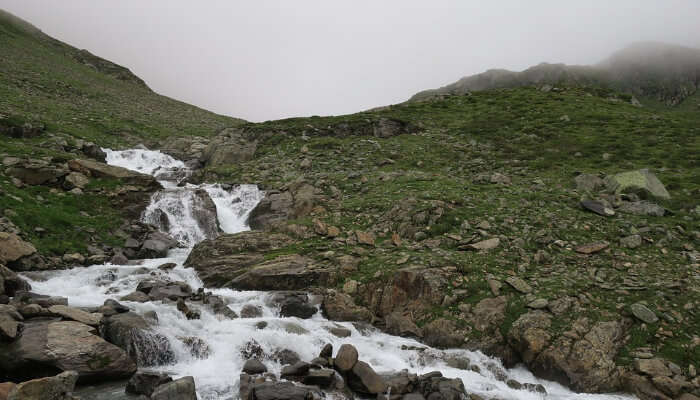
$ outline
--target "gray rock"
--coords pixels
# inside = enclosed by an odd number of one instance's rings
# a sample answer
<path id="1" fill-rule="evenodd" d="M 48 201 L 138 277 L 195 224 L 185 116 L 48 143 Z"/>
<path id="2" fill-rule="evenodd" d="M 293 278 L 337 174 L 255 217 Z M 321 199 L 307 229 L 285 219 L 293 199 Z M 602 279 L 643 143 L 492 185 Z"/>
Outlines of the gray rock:
<path id="1" fill-rule="evenodd" d="M 349 344 L 343 344 L 339 349 L 335 359 L 334 364 L 335 368 L 342 373 L 346 373 L 352 369 L 358 361 L 358 354 L 357 350 L 353 345 Z"/>
<path id="2" fill-rule="evenodd" d="M 642 239 L 640 235 L 633 235 L 625 237 L 624 237 L 620 239 L 620 245 L 627 248 L 632 249 L 636 248 L 642 245 Z"/>
<path id="3" fill-rule="evenodd" d="M 156 388 L 151 396 L 151 400 L 197 400 L 195 384 L 193 377 L 188 376 L 161 385 Z"/>
<path id="4" fill-rule="evenodd" d="M 263 363 L 256 359 L 248 359 L 244 364 L 242 369 L 243 373 L 251 375 L 261 374 L 268 371 L 267 367 Z"/>
<path id="5" fill-rule="evenodd" d="M 639 195 L 643 198 L 657 198 L 666 200 L 672 198 L 659 179 L 647 169 L 640 169 L 642 170 L 631 171 L 620 173 L 606 178 L 606 182 L 607 190 L 611 193 L 617 194 L 626 193 L 634 193 Z"/>
<path id="6" fill-rule="evenodd" d="M 104 323 L 101 329 L 102 335 L 104 339 L 126 351 L 131 358 L 136 361 L 139 366 L 151 366 L 162 365 L 171 362 L 176 358 L 167 338 L 164 336 L 153 331 L 149 322 L 137 314 L 132 312 L 126 312 L 113 315 L 104 319 Z"/>
<path id="7" fill-rule="evenodd" d="M 532 287 L 523 280 L 523 279 L 516 277 L 511 276 L 511 277 L 506 278 L 506 282 L 519 292 L 525 294 L 532 292 Z"/>
<path id="8" fill-rule="evenodd" d="M 382 393 L 386 390 L 386 384 L 383 378 L 379 375 L 366 363 L 358 360 L 348 373 L 348 386 L 354 391 L 363 394 L 370 394 L 374 395 Z"/>
<path id="9" fill-rule="evenodd" d="M 644 305 L 640 303 L 630 305 L 630 309 L 633 315 L 640 320 L 646 323 L 654 323 L 658 321 L 658 318 L 655 313 Z"/>
<path id="10" fill-rule="evenodd" d="M 241 310 L 240 313 L 240 317 L 243 318 L 257 318 L 262 317 L 263 311 L 261 307 L 259 306 L 254 305 L 250 304 L 246 304 Z"/>
<path id="11" fill-rule="evenodd" d="M 163 373 L 147 372 L 140 371 L 133 375 L 129 380 L 125 389 L 125 392 L 131 394 L 151 396 L 157 387 L 168 382 L 172 382 L 172 378 Z"/>
<path id="12" fill-rule="evenodd" d="M 599 215 L 607 217 L 611 217 L 615 215 L 615 211 L 603 203 L 599 201 L 593 200 L 585 200 L 580 202 L 580 205 L 585 209 L 595 213 Z"/>
<path id="13" fill-rule="evenodd" d="M 666 214 L 666 209 L 654 203 L 648 201 L 644 201 L 630 202 L 626 201 L 621 203 L 618 209 L 621 212 L 636 215 L 663 216 Z"/>

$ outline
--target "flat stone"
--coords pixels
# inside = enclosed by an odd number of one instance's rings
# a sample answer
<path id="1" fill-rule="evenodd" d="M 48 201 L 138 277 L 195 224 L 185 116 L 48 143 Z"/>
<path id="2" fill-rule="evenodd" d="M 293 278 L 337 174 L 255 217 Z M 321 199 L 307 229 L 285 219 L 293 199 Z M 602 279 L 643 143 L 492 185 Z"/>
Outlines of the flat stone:
<path id="1" fill-rule="evenodd" d="M 607 207 L 602 203 L 598 201 L 592 200 L 583 200 L 580 204 L 583 208 L 602 216 L 611 217 L 615 215 L 615 211 L 611 208 Z"/>
<path id="2" fill-rule="evenodd" d="M 547 307 L 549 303 L 547 299 L 546 299 L 538 298 L 540 299 L 536 299 L 528 304 L 527 307 L 535 309 L 542 309 Z"/>
<path id="3" fill-rule="evenodd" d="M 94 326 L 98 326 L 103 318 L 103 315 L 98 313 L 89 313 L 85 311 L 79 309 L 66 306 L 62 305 L 55 305 L 48 308 L 49 312 L 60 316 L 66 319 L 75 321 L 80 322 L 87 325 Z"/>
<path id="4" fill-rule="evenodd" d="M 468 244 L 466 247 L 467 250 L 490 250 L 495 248 L 500 245 L 500 238 L 492 238 L 474 243 Z"/>
<path id="5" fill-rule="evenodd" d="M 663 360 L 656 358 L 651 359 L 645 359 L 635 360 L 634 364 L 634 368 L 639 372 L 651 376 L 671 376 L 671 372 Z"/>
<path id="6" fill-rule="evenodd" d="M 582 245 L 578 246 L 574 249 L 577 253 L 584 254 L 593 254 L 604 250 L 609 247 L 608 243 L 604 241 L 599 241 L 601 242 L 596 242 Z"/>
<path id="7" fill-rule="evenodd" d="M 640 320 L 646 323 L 654 323 L 658 321 L 658 318 L 655 313 L 644 305 L 640 303 L 637 303 L 630 306 L 630 309 L 633 315 Z"/>
<path id="8" fill-rule="evenodd" d="M 531 293 L 532 291 L 532 287 L 526 282 L 522 279 L 517 277 L 509 277 L 504 280 L 516 290 L 524 294 Z"/>

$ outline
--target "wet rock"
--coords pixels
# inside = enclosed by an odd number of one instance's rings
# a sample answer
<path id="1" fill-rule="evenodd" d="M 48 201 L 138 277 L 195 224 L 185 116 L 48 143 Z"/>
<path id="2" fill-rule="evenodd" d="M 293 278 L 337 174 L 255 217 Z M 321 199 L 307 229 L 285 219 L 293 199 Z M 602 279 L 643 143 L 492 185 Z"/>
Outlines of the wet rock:
<path id="1" fill-rule="evenodd" d="M 219 223 L 215 204 L 206 190 L 202 189 L 199 189 L 194 192 L 193 211 L 193 216 L 207 239 L 212 239 L 217 237 L 222 232 Z"/>
<path id="2" fill-rule="evenodd" d="M 328 358 L 332 357 L 333 351 L 333 345 L 329 343 L 326 343 L 319 354 L 319 357 L 324 358 Z"/>
<path id="3" fill-rule="evenodd" d="M 666 200 L 672 198 L 659 179 L 647 169 L 640 169 L 642 170 L 631 171 L 620 173 L 606 178 L 606 182 L 607 190 L 611 193 L 617 194 L 626 193 L 633 193 L 638 195 L 643 198 L 656 198 Z"/>
<path id="4" fill-rule="evenodd" d="M 303 384 L 308 385 L 318 386 L 322 388 L 327 388 L 334 384 L 335 380 L 335 371 L 328 369 L 313 369 L 305 376 L 301 380 Z"/>
<path id="5" fill-rule="evenodd" d="M 172 361 L 176 358 L 167 338 L 153 331 L 150 324 L 143 318 L 137 314 L 132 312 L 126 312 L 113 315 L 104 319 L 101 329 L 101 334 L 104 339 L 124 350 L 140 366 L 149 366 L 162 365 Z"/>
<path id="6" fill-rule="evenodd" d="M 386 390 L 386 384 L 383 378 L 374 371 L 370 365 L 362 361 L 357 361 L 352 368 L 347 374 L 347 382 L 349 387 L 354 391 L 363 394 L 370 394 L 374 395 L 382 393 Z M 336 359 L 336 367 L 337 365 L 337 357 Z"/>
<path id="7" fill-rule="evenodd" d="M 122 301 L 129 301 L 138 302 L 142 303 L 150 301 L 150 299 L 148 295 L 142 292 L 137 290 L 128 295 L 124 296 L 123 296 L 119 299 Z"/>
<path id="8" fill-rule="evenodd" d="M 29 243 L 24 241 L 15 234 L 4 232 L 0 232 L 0 262 L 11 267 L 13 263 L 17 261 L 21 258 L 30 256 L 36 253 L 36 248 Z"/>
<path id="9" fill-rule="evenodd" d="M 156 388 L 151 396 L 151 400 L 197 400 L 195 384 L 193 377 L 188 376 L 166 383 L 162 384 Z"/>
<path id="10" fill-rule="evenodd" d="M 128 377 L 136 371 L 136 366 L 123 350 L 97 336 L 95 328 L 73 321 L 41 321 L 35 322 L 26 322 L 22 336 L 10 344 L 0 345 L 0 350 L 5 356 L 0 359 L 0 371 L 11 379 L 23 380 L 56 372 L 73 370 L 78 372 L 82 381 L 118 379 Z"/>
<path id="11" fill-rule="evenodd" d="M 594 200 L 585 200 L 580 202 L 580 204 L 583 208 L 599 215 L 607 217 L 611 217 L 615 215 L 615 211 L 602 202 Z"/>
<path id="12" fill-rule="evenodd" d="M 290 292 L 288 291 L 275 293 L 270 300 L 271 304 L 280 307 L 280 317 L 295 317 L 303 319 L 307 319 L 312 317 L 317 312 L 317 308 L 310 304 L 308 295 L 304 292 Z"/>
<path id="13" fill-rule="evenodd" d="M 291 350 L 287 349 L 279 350 L 272 354 L 271 359 L 278 362 L 282 365 L 291 365 L 295 364 L 301 360 L 297 353 Z"/>
<path id="14" fill-rule="evenodd" d="M 311 364 L 301 361 L 290 365 L 284 366 L 281 371 L 281 377 L 284 379 L 294 379 L 306 375 L 311 367 Z"/>
<path id="15" fill-rule="evenodd" d="M 350 337 L 352 333 L 350 329 L 345 328 L 341 326 L 334 326 L 325 328 L 332 334 L 337 337 L 341 338 L 345 338 Z"/>
<path id="16" fill-rule="evenodd" d="M 217 296 L 209 295 L 204 299 L 204 304 L 208 304 L 211 309 L 216 315 L 220 315 L 226 318 L 230 319 L 234 319 L 239 318 L 235 311 L 231 310 L 221 297 Z"/>
<path id="17" fill-rule="evenodd" d="M 252 400 L 306 400 L 324 397 L 318 390 L 311 387 L 304 387 L 295 385 L 291 382 L 264 382 L 253 386 L 247 399 Z"/>
<path id="18" fill-rule="evenodd" d="M 252 375 L 261 374 L 268 371 L 267 367 L 263 363 L 256 359 L 248 359 L 244 364 L 242 369 L 243 373 Z"/>
<path id="19" fill-rule="evenodd" d="M 74 371 L 66 371 L 55 376 L 36 379 L 21 383 L 15 386 L 8 395 L 7 400 L 74 400 L 72 395 L 78 378 L 78 373 Z"/>
<path id="20" fill-rule="evenodd" d="M 654 323 L 658 321 L 658 318 L 655 313 L 644 305 L 640 303 L 635 303 L 630 306 L 630 310 L 635 317 L 642 321 L 646 323 Z"/>
<path id="21" fill-rule="evenodd" d="M 82 145 L 81 151 L 88 157 L 100 162 L 105 163 L 106 161 L 106 154 L 101 147 L 93 143 L 88 142 Z"/>
<path id="22" fill-rule="evenodd" d="M 257 318 L 262 317 L 263 312 L 262 307 L 249 304 L 247 304 L 241 309 L 240 313 L 240 317 L 243 318 Z"/>
<path id="23" fill-rule="evenodd" d="M 27 291 L 31 290 L 31 286 L 25 280 L 20 277 L 13 271 L 3 265 L 0 264 L 0 295 L 6 295 L 10 297 L 14 297 L 17 291 Z"/>
<path id="24" fill-rule="evenodd" d="M 358 361 L 358 354 L 357 350 L 353 345 L 347 344 L 343 344 L 339 349 L 334 362 L 334 367 L 342 373 L 346 373 L 352 369 Z"/>
<path id="25" fill-rule="evenodd" d="M 169 250 L 178 247 L 178 242 L 170 236 L 164 233 L 156 231 L 149 233 L 145 240 L 142 244 L 138 252 L 138 257 L 146 259 L 157 258 L 162 258 L 167 256 Z"/>
<path id="26" fill-rule="evenodd" d="M 151 396 L 155 389 L 159 386 L 168 382 L 172 382 L 172 378 L 165 374 L 161 373 L 139 371 L 130 378 L 125 389 L 125 392 L 130 394 Z"/>
<path id="27" fill-rule="evenodd" d="M 186 282 L 171 282 L 156 280 L 146 280 L 139 283 L 136 290 L 144 293 L 148 295 L 150 300 L 155 300 L 155 301 L 167 299 L 175 301 L 188 298 L 192 295 L 192 289 Z"/>
<path id="28" fill-rule="evenodd" d="M 177 300 L 176 306 L 178 310 L 179 311 L 183 314 L 184 314 L 187 319 L 190 320 L 200 319 L 201 315 L 199 311 L 197 310 L 190 309 L 182 298 L 181 298 Z"/>
<path id="29" fill-rule="evenodd" d="M 207 359 L 211 354 L 211 350 L 209 346 L 203 339 L 193 336 L 189 336 L 185 337 L 177 337 L 189 350 L 193 358 L 200 359 Z"/>

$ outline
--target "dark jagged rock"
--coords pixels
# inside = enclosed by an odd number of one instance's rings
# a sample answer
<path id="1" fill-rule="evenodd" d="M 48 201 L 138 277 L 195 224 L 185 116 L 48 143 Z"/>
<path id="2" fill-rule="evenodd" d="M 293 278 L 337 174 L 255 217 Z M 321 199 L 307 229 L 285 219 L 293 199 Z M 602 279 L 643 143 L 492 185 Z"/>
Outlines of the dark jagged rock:
<path id="1" fill-rule="evenodd" d="M 172 378 L 167 375 L 162 373 L 146 372 L 136 372 L 129 380 L 125 389 L 126 393 L 149 396 L 150 397 L 156 388 L 161 385 L 172 381 Z"/>
<path id="2" fill-rule="evenodd" d="M 151 366 L 167 364 L 175 359 L 175 355 L 167 338 L 153 331 L 150 324 L 138 314 L 131 312 L 117 314 L 104 319 L 104 322 L 100 330 L 103 337 L 107 341 L 120 347 L 140 366 Z"/>
<path id="3" fill-rule="evenodd" d="M 244 364 L 242 369 L 243 373 L 252 375 L 261 374 L 268 371 L 267 367 L 263 363 L 256 359 L 248 359 Z"/>
<path id="4" fill-rule="evenodd" d="M 304 292 L 279 292 L 274 294 L 270 300 L 270 303 L 280 307 L 280 317 L 295 317 L 303 319 L 307 319 L 312 317 L 317 312 L 317 308 L 310 304 L 308 295 Z"/>

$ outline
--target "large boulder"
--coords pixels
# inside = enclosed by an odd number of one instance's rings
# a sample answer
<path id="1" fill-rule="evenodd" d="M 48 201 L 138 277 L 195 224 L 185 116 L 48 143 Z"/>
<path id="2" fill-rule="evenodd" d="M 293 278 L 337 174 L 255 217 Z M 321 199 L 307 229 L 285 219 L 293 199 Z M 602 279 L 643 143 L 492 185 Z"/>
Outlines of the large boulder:
<path id="1" fill-rule="evenodd" d="M 222 231 L 219 225 L 216 206 L 207 191 L 203 189 L 199 189 L 194 192 L 193 213 L 195 220 L 207 239 L 212 239 L 217 237 Z"/>
<path id="2" fill-rule="evenodd" d="M 548 379 L 555 380 L 578 391 L 597 392 L 617 390 L 620 386 L 620 374 L 614 359 L 624 341 L 626 324 L 621 321 L 609 321 L 592 324 L 585 317 L 574 321 L 571 329 L 549 344 L 549 335 L 545 334 L 549 323 L 549 318 L 539 312 L 533 312 L 521 317 L 514 325 L 515 332 L 510 335 L 509 340 L 517 349 L 535 374 Z"/>
<path id="3" fill-rule="evenodd" d="M 110 165 L 92 160 L 75 159 L 68 162 L 69 168 L 73 171 L 79 172 L 87 176 L 99 178 L 109 178 L 118 179 L 123 182 L 133 185 L 147 187 L 160 188 L 160 185 L 154 177 L 124 168 Z"/>
<path id="4" fill-rule="evenodd" d="M 290 219 L 295 219 L 303 217 L 309 214 L 317 201 L 316 189 L 301 179 L 289 185 L 287 188 L 280 191 L 270 191 L 266 192 L 265 196 L 251 212 L 249 218 L 249 224 L 252 229 L 259 230 L 271 230 L 278 229 Z"/>
<path id="5" fill-rule="evenodd" d="M 374 371 L 370 365 L 362 361 L 357 361 L 353 367 L 348 373 L 347 378 L 349 387 L 355 392 L 366 395 L 375 395 L 386 392 L 386 383 L 382 377 Z"/>
<path id="6" fill-rule="evenodd" d="M 8 395 L 7 400 L 74 400 L 72 393 L 78 379 L 78 373 L 74 371 L 66 371 L 55 376 L 36 379 L 21 383 L 15 386 Z"/>
<path id="7" fill-rule="evenodd" d="M 308 293 L 295 291 L 282 291 L 272 295 L 269 302 L 274 306 L 279 307 L 281 317 L 295 317 L 303 319 L 307 319 L 312 317 L 317 312 L 317 308 L 310 304 Z"/>
<path id="8" fill-rule="evenodd" d="M 643 198 L 654 198 L 666 200 L 672 198 L 659 179 L 647 169 L 640 169 L 642 170 L 630 171 L 616 174 L 606 178 L 606 185 L 608 191 L 615 194 L 628 193 L 634 193 Z"/>
<path id="9" fill-rule="evenodd" d="M 154 231 L 147 235 L 138 252 L 138 257 L 146 259 L 157 258 L 162 258 L 167 256 L 169 250 L 178 246 L 178 242 L 169 235 L 159 231 Z"/>
<path id="10" fill-rule="evenodd" d="M 13 233 L 0 232 L 0 262 L 11 267 L 13 263 L 24 257 L 31 256 L 37 252 L 36 248 L 31 244 L 22 240 L 20 237 Z"/>
<path id="11" fill-rule="evenodd" d="M 151 400 L 197 400 L 195 383 L 193 377 L 188 376 L 173 381 L 165 383 L 157 387 L 153 392 L 151 396 Z"/>
<path id="12" fill-rule="evenodd" d="M 303 290 L 313 286 L 322 286 L 330 282 L 331 272 L 327 268 L 316 266 L 312 260 L 303 256 L 294 254 L 279 257 L 253 266 L 245 272 L 231 280 L 229 284 L 231 288 L 242 290 Z"/>
<path id="13" fill-rule="evenodd" d="M 190 253 L 186 261 L 185 266 L 194 268 L 206 286 L 211 287 L 226 287 L 235 278 L 245 272 L 252 266 L 263 261 L 265 253 L 283 248 L 294 242 L 287 235 L 264 232 L 249 231 L 235 234 L 222 235 L 212 240 L 205 240 L 197 244 Z"/>
<path id="14" fill-rule="evenodd" d="M 167 375 L 162 373 L 148 372 L 141 371 L 134 374 L 129 380 L 125 389 L 125 392 L 130 394 L 151 396 L 157 387 L 166 383 L 172 382 L 172 378 Z"/>
<path id="15" fill-rule="evenodd" d="M 41 185 L 49 183 L 56 183 L 58 179 L 68 174 L 69 170 L 63 165 L 57 165 L 41 160 L 30 160 L 11 167 L 4 172 L 9 176 L 14 177 L 27 184 L 32 185 Z"/>
<path id="16" fill-rule="evenodd" d="M 6 295 L 10 297 L 13 297 L 17 291 L 27 291 L 31 290 L 31 285 L 19 276 L 13 271 L 3 265 L 0 265 L 0 295 Z"/>
<path id="17" fill-rule="evenodd" d="M 0 351 L 4 356 L 0 358 L 0 374 L 8 379 L 17 381 L 54 375 L 62 371 L 77 371 L 81 381 L 107 380 L 127 378 L 136 371 L 136 365 L 123 350 L 99 337 L 95 328 L 75 321 L 27 321 L 21 337 L 9 344 L 0 344 Z"/>
<path id="18" fill-rule="evenodd" d="M 175 360 L 175 354 L 171 347 L 168 339 L 164 336 L 155 332 L 147 321 L 136 313 L 130 312 L 116 314 L 104 319 L 103 324 L 100 330 L 103 338 L 109 342 L 123 349 L 140 366 L 153 366 L 166 364 Z"/>

